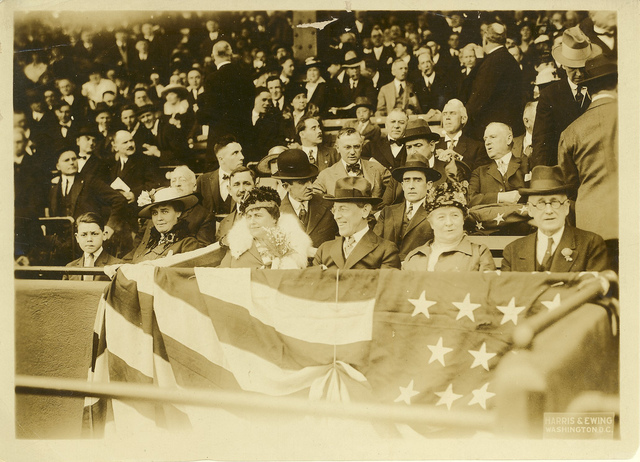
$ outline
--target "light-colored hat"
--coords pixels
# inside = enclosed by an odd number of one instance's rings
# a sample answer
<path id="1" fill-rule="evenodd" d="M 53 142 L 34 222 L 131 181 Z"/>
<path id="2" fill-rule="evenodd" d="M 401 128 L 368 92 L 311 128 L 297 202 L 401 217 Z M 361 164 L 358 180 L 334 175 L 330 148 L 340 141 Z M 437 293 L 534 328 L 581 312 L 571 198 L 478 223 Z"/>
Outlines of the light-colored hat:
<path id="1" fill-rule="evenodd" d="M 162 91 L 160 96 L 164 99 L 169 92 L 173 92 L 177 94 L 181 99 L 186 99 L 188 96 L 188 92 L 187 88 L 182 85 L 178 84 L 168 84 Z"/>
<path id="2" fill-rule="evenodd" d="M 139 217 L 144 218 L 151 218 L 151 209 L 159 205 L 172 202 L 181 202 L 184 206 L 185 210 L 190 208 L 195 205 L 198 201 L 197 197 L 193 194 L 183 195 L 176 189 L 170 187 L 166 187 L 157 190 L 154 195 L 148 194 L 152 202 L 144 206 L 139 212 Z"/>
<path id="3" fill-rule="evenodd" d="M 552 67 L 545 67 L 537 73 L 536 78 L 534 85 L 544 85 L 550 83 L 554 81 L 560 80 L 556 73 L 555 69 Z"/>
<path id="4" fill-rule="evenodd" d="M 591 43 L 589 39 L 577 25 L 564 31 L 562 38 L 562 42 L 553 47 L 552 52 L 552 56 L 558 63 L 571 68 L 580 68 L 585 67 L 585 63 L 588 58 L 601 54 L 602 50 L 599 46 Z"/>

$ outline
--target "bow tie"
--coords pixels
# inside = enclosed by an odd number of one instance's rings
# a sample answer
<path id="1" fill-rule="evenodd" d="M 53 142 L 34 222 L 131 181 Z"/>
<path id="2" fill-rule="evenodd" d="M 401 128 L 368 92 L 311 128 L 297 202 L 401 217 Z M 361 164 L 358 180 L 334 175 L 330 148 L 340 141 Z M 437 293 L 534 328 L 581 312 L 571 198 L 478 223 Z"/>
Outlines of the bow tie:
<path id="1" fill-rule="evenodd" d="M 350 165 L 346 165 L 346 169 L 348 173 L 354 173 L 359 174 L 362 172 L 361 167 L 359 163 L 357 163 Z"/>
<path id="2" fill-rule="evenodd" d="M 389 141 L 390 145 L 394 145 L 394 144 L 398 146 L 402 146 L 403 145 L 396 140 L 394 139 L 389 139 Z"/>
<path id="3" fill-rule="evenodd" d="M 78 156 L 79 159 L 87 160 L 89 157 L 90 156 Z"/>
<path id="4" fill-rule="evenodd" d="M 224 181 L 229 179 L 230 177 L 229 175 L 225 174 L 224 173 L 222 177 L 223 181 Z"/>

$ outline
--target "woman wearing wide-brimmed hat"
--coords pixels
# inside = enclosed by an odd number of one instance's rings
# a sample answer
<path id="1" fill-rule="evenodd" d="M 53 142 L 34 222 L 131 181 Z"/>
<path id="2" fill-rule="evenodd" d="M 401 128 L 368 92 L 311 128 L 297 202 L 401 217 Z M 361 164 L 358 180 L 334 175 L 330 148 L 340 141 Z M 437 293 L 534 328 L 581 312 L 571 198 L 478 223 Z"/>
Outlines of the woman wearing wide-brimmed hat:
<path id="1" fill-rule="evenodd" d="M 419 247 L 408 254 L 403 265 L 403 270 L 434 271 L 483 271 L 496 269 L 490 250 L 486 246 L 473 243 L 466 237 L 463 226 L 467 214 L 466 190 L 461 183 L 447 181 L 441 184 L 427 196 L 426 208 L 427 212 L 427 218 L 433 230 L 434 239 Z"/>
<path id="2" fill-rule="evenodd" d="M 124 257 L 124 260 L 133 263 L 152 260 L 197 249 L 203 247 L 201 243 L 189 234 L 188 225 L 181 217 L 184 211 L 195 205 L 199 201 L 193 193 L 185 195 L 173 188 L 161 188 L 153 194 L 141 194 L 138 203 L 142 207 L 138 215 L 142 218 L 150 218 L 153 223 L 153 227 L 148 235 L 134 250 Z"/>
<path id="3" fill-rule="evenodd" d="M 162 107 L 163 111 L 160 124 L 163 128 L 161 138 L 161 143 L 165 146 L 166 151 L 170 151 L 174 157 L 165 159 L 177 164 L 184 163 L 188 165 L 193 165 L 189 155 L 190 151 L 188 139 L 192 137 L 192 134 L 196 120 L 195 115 L 188 101 L 188 92 L 187 88 L 179 84 L 168 84 L 162 91 L 161 96 L 165 101 Z M 163 165 L 166 161 L 161 157 Z"/>

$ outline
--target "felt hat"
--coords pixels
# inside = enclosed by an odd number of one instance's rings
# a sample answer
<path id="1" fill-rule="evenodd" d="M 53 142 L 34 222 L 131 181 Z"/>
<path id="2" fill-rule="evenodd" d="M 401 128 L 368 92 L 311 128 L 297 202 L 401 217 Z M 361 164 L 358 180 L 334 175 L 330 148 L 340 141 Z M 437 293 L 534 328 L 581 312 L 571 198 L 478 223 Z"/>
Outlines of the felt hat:
<path id="1" fill-rule="evenodd" d="M 357 96 L 354 101 L 355 105 L 355 109 L 359 108 L 360 107 L 366 107 L 370 109 L 371 111 L 375 111 L 375 107 L 373 103 L 368 97 L 364 96 Z"/>
<path id="2" fill-rule="evenodd" d="M 431 168 L 430 168 L 427 160 L 422 154 L 416 154 L 408 156 L 406 162 L 401 166 L 394 168 L 391 173 L 393 178 L 400 183 L 402 183 L 404 173 L 408 171 L 419 171 L 424 173 L 426 177 L 426 181 L 438 181 L 441 177 L 441 173 Z"/>
<path id="3" fill-rule="evenodd" d="M 149 112 L 154 113 L 157 111 L 156 107 L 152 104 L 147 104 L 137 108 L 136 113 L 136 117 L 139 117 L 144 114 Z"/>
<path id="4" fill-rule="evenodd" d="M 198 201 L 197 197 L 193 194 L 183 195 L 176 189 L 170 187 L 166 187 L 157 190 L 153 195 L 150 194 L 151 203 L 143 206 L 139 212 L 139 217 L 144 218 L 151 218 L 151 209 L 156 206 L 163 204 L 174 202 L 181 202 L 184 206 L 185 211 L 195 205 Z"/>
<path id="5" fill-rule="evenodd" d="M 518 191 L 522 196 L 537 195 L 548 195 L 562 193 L 566 193 L 569 189 L 568 185 L 565 184 L 561 168 L 558 166 L 547 166 L 539 165 L 532 169 L 529 187 L 525 188 L 519 188 Z"/>
<path id="6" fill-rule="evenodd" d="M 581 84 L 593 81 L 606 76 L 613 75 L 618 73 L 617 62 L 614 60 L 602 54 L 587 59 L 585 66 L 585 77 L 580 82 Z"/>
<path id="7" fill-rule="evenodd" d="M 562 42 L 553 47 L 552 52 L 553 58 L 559 63 L 571 68 L 580 68 L 585 67 L 585 63 L 588 58 L 602 53 L 602 49 L 597 45 L 591 43 L 589 39 L 579 27 L 575 26 L 564 31 L 562 38 Z"/>
<path id="8" fill-rule="evenodd" d="M 334 202 L 345 202 L 368 203 L 374 205 L 379 204 L 383 199 L 372 197 L 372 187 L 370 182 L 361 177 L 345 177 L 337 180 L 335 186 L 335 195 L 324 195 L 324 199 Z"/>
<path id="9" fill-rule="evenodd" d="M 415 139 L 425 139 L 431 141 L 437 141 L 441 138 L 439 134 L 432 132 L 427 122 L 420 118 L 409 120 L 409 121 L 402 137 L 397 141 L 402 144 Z"/>
<path id="10" fill-rule="evenodd" d="M 345 53 L 344 61 L 343 63 L 343 67 L 348 68 L 357 68 L 361 66 L 362 60 L 355 51 L 351 50 Z"/>
<path id="11" fill-rule="evenodd" d="M 309 158 L 305 152 L 300 149 L 288 149 L 277 155 L 277 160 L 278 170 L 272 177 L 276 179 L 285 180 L 300 180 L 313 178 L 317 176 L 319 172 L 318 167 L 310 163 Z"/>
<path id="12" fill-rule="evenodd" d="M 77 135 L 75 136 L 78 138 L 82 136 L 86 136 L 97 137 L 99 136 L 99 132 L 96 127 L 95 124 L 87 124 L 82 126 L 79 130 Z"/>
<path id="13" fill-rule="evenodd" d="M 312 56 L 305 59 L 304 66 L 305 69 L 309 69 L 314 67 L 320 69 L 322 69 L 322 62 L 317 59 L 317 58 Z"/>

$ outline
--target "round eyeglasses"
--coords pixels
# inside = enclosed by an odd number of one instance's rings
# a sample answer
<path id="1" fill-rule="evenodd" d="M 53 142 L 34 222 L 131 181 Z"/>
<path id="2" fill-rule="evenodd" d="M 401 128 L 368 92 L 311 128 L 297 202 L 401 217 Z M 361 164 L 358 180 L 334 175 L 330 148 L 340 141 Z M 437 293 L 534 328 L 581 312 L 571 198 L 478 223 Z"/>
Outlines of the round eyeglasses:
<path id="1" fill-rule="evenodd" d="M 536 203 L 528 202 L 528 204 L 532 206 L 537 208 L 539 210 L 545 210 L 546 206 L 550 205 L 552 209 L 556 210 L 558 209 L 567 202 L 568 202 L 568 199 L 563 201 L 560 201 L 556 199 L 554 199 L 548 202 L 546 201 L 539 201 Z"/>

